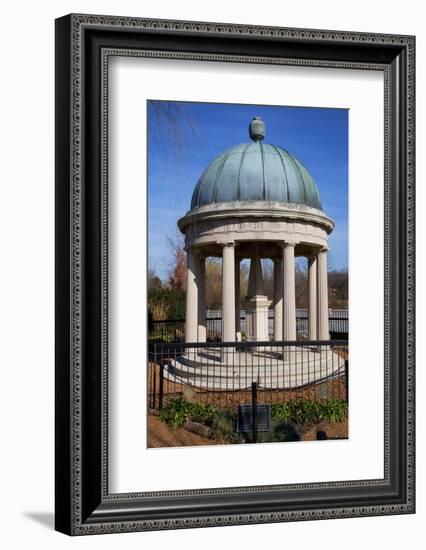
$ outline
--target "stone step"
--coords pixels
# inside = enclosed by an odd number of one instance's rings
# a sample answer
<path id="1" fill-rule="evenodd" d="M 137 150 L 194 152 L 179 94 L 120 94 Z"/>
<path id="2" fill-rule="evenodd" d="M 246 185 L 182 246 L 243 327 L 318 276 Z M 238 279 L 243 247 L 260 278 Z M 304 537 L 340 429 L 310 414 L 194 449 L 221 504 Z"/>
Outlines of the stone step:
<path id="1" fill-rule="evenodd" d="M 165 378 L 176 383 L 193 386 L 202 389 L 229 391 L 244 390 L 250 388 L 253 382 L 257 382 L 260 389 L 294 389 L 318 384 L 345 374 L 343 366 L 341 368 L 328 375 L 322 376 L 309 376 L 307 373 L 296 376 L 290 376 L 286 375 L 267 377 L 257 376 L 233 377 L 216 377 L 208 378 L 204 376 L 191 375 L 190 373 L 183 373 L 180 371 L 167 368 L 164 372 Z"/>
<path id="2" fill-rule="evenodd" d="M 195 375 L 214 377 L 222 377 L 249 376 L 252 372 L 266 374 L 283 372 L 288 375 L 292 376 L 301 373 L 314 373 L 322 374 L 326 372 L 330 373 L 340 367 L 344 364 L 344 360 L 334 353 L 330 351 L 322 354 L 313 354 L 307 357 L 297 357 L 297 361 L 287 361 L 283 362 L 277 359 L 270 360 L 264 357 L 254 358 L 250 356 L 250 360 L 243 360 L 238 363 L 204 363 L 200 361 L 196 361 L 183 356 L 171 361 L 171 365 L 178 370 Z"/>
<path id="3" fill-rule="evenodd" d="M 167 379 L 183 384 L 187 384 L 202 388 L 215 389 L 226 389 L 231 390 L 244 389 L 251 386 L 252 382 L 258 382 L 260 387 L 269 388 L 280 388 L 284 389 L 303 386 L 318 383 L 344 373 L 344 360 L 335 354 L 331 359 L 329 351 L 327 355 L 328 362 L 324 357 L 308 363 L 285 363 L 281 362 L 270 365 L 245 365 L 238 368 L 234 365 L 210 366 L 203 365 L 192 366 L 176 360 L 165 366 L 164 372 Z"/>

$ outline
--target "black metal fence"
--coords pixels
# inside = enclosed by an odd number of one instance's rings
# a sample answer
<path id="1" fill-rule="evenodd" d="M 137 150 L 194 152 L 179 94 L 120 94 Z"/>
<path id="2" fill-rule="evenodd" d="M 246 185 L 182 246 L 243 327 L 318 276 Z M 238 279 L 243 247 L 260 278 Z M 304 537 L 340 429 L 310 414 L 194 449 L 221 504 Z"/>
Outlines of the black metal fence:
<path id="1" fill-rule="evenodd" d="M 250 403 L 253 383 L 257 386 L 258 398 L 259 402 L 273 404 L 302 399 L 311 401 L 348 400 L 348 342 L 341 340 L 325 341 L 263 342 L 236 342 L 230 343 L 214 342 L 194 344 L 175 343 L 150 343 L 148 354 L 148 407 L 153 410 L 161 410 L 168 401 L 182 396 L 188 401 L 214 405 L 223 408 L 235 409 L 238 404 Z"/>
<path id="2" fill-rule="evenodd" d="M 152 325 L 152 329 L 149 333 L 149 339 L 153 341 L 168 342 L 184 342 L 185 323 L 185 319 L 172 319 L 174 320 L 153 321 Z M 329 328 L 331 337 L 337 339 L 347 339 L 348 335 L 348 314 L 347 310 L 332 310 L 329 316 Z M 206 329 L 208 341 L 221 341 L 222 321 L 220 316 L 207 317 L 207 324 Z M 299 309 L 296 318 L 296 336 L 298 340 L 304 340 L 308 339 L 308 316 L 306 311 Z M 268 326 L 269 337 L 272 339 L 273 335 L 273 312 L 270 312 Z M 245 316 L 241 316 L 241 330 L 244 337 L 245 329 Z"/>
<path id="3" fill-rule="evenodd" d="M 185 320 L 179 319 L 170 320 L 152 321 L 152 326 L 150 331 L 148 335 L 150 340 L 153 340 L 163 342 L 179 342 L 183 341 L 184 337 L 185 327 Z"/>

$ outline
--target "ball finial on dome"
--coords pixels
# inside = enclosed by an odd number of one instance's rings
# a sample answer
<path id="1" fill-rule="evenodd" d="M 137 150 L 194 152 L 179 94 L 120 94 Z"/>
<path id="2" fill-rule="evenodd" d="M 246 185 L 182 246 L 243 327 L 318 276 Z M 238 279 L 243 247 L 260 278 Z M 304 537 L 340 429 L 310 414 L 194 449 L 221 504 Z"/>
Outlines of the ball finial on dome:
<path id="1" fill-rule="evenodd" d="M 260 117 L 253 117 L 253 118 L 249 125 L 249 135 L 252 140 L 256 142 L 264 139 L 266 130 L 265 129 L 265 125 L 263 121 Z"/>

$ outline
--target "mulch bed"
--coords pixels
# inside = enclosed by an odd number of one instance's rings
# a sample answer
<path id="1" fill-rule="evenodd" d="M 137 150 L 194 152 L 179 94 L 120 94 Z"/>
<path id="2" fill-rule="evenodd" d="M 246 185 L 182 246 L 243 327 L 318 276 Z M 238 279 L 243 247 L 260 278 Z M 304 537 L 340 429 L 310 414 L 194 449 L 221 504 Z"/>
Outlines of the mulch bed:
<path id="1" fill-rule="evenodd" d="M 198 446 L 223 444 L 227 442 L 202 437 L 183 428 L 174 429 L 170 427 L 156 416 L 148 415 L 148 448 L 178 447 L 189 446 Z"/>
<path id="2" fill-rule="evenodd" d="M 347 419 L 342 422 L 330 423 L 332 422 L 320 422 L 319 424 L 311 425 L 306 425 L 302 426 L 301 430 L 301 441 L 313 441 L 317 440 L 317 432 L 322 431 L 326 433 L 327 439 L 333 440 L 338 439 L 348 439 L 348 421 Z"/>
<path id="3" fill-rule="evenodd" d="M 163 422 L 156 416 L 148 415 L 148 448 L 159 448 L 172 447 L 195 446 L 216 445 L 233 444 L 225 440 L 203 437 L 184 428 L 173 429 L 164 422 Z M 300 441 L 317 441 L 317 431 L 324 431 L 328 440 L 348 439 L 348 420 L 338 423 L 322 422 L 318 424 L 305 425 L 300 427 Z"/>

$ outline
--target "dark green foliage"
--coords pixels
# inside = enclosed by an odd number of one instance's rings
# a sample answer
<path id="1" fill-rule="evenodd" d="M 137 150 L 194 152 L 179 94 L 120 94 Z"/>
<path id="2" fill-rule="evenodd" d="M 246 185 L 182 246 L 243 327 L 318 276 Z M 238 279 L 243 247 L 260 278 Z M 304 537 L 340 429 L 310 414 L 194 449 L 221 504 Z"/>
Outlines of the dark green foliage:
<path id="1" fill-rule="evenodd" d="M 154 290 L 160 290 L 162 287 L 162 283 L 160 278 L 151 272 L 148 272 L 148 292 L 150 292 Z"/>
<path id="2" fill-rule="evenodd" d="M 182 427 L 186 420 L 191 419 L 198 421 L 210 426 L 212 423 L 214 415 L 218 413 L 219 410 L 209 405 L 201 404 L 191 403 L 182 398 L 178 398 L 170 401 L 160 412 L 160 419 L 168 424 L 174 429 Z"/>
<path id="3" fill-rule="evenodd" d="M 211 428 L 213 432 L 216 439 L 228 440 L 234 442 L 238 439 L 238 434 L 236 430 L 236 416 L 228 410 L 222 410 L 218 409 L 214 415 L 212 419 Z"/>
<path id="4" fill-rule="evenodd" d="M 341 422 L 347 417 L 348 409 L 346 401 L 342 400 L 331 400 L 324 402 L 317 402 L 306 400 L 300 400 L 296 401 L 291 401 L 279 404 L 272 404 L 272 418 L 278 420 L 294 422 L 298 424 L 318 423 L 322 421 L 335 422 Z"/>
<path id="5" fill-rule="evenodd" d="M 286 421 L 274 421 L 272 424 L 272 429 L 273 441 L 279 442 L 296 441 L 300 440 L 300 436 L 299 431 L 297 425 L 292 422 Z"/>
<path id="6" fill-rule="evenodd" d="M 257 441 L 260 443 L 279 442 L 300 441 L 300 435 L 298 427 L 293 421 L 279 420 L 276 419 L 272 421 L 272 428 L 271 432 L 259 433 L 257 435 Z"/>
<path id="7" fill-rule="evenodd" d="M 236 416 L 230 411 L 220 409 L 214 406 L 196 403 L 191 403 L 182 398 L 178 398 L 170 401 L 160 412 L 160 419 L 165 422 L 174 429 L 180 428 L 188 420 L 190 420 L 201 423 L 211 428 L 215 439 L 220 439 L 235 442 L 238 437 L 236 430 Z"/>
<path id="8" fill-rule="evenodd" d="M 148 302 L 151 303 L 162 302 L 168 306 L 168 313 L 167 317 L 170 319 L 185 319 L 185 291 L 174 288 L 167 288 L 160 286 L 154 286 L 148 290 Z"/>
<path id="9" fill-rule="evenodd" d="M 347 417 L 348 411 L 347 403 L 342 400 L 331 400 L 323 402 L 317 402 L 306 400 L 299 400 L 272 405 L 272 430 L 268 433 L 258 433 L 258 442 L 284 442 L 300 440 L 299 426 L 306 424 L 316 424 L 322 421 L 335 422 L 341 422 Z M 160 419 L 165 422 L 174 429 L 182 427 L 187 420 L 195 421 L 210 427 L 215 438 L 233 443 L 251 442 L 251 434 L 237 434 L 236 429 L 236 416 L 233 412 L 210 405 L 199 403 L 192 403 L 180 397 L 169 401 L 160 413 Z"/>

